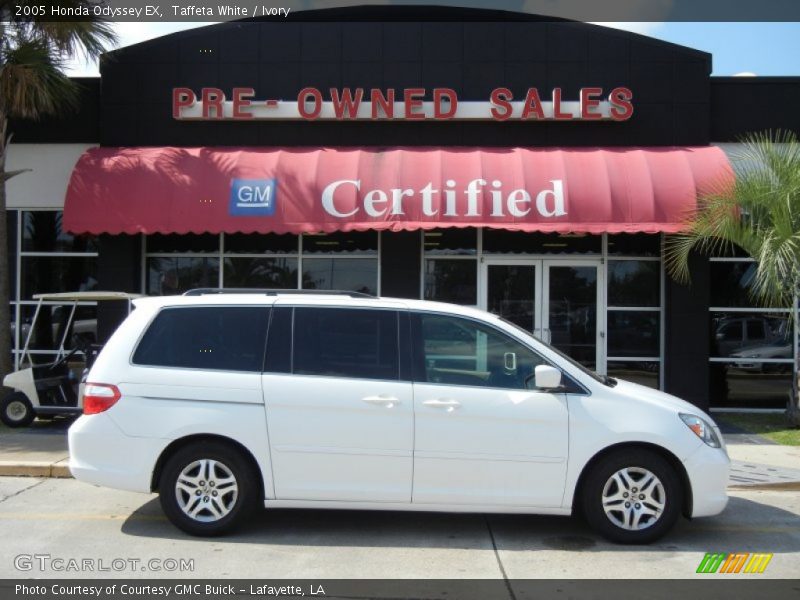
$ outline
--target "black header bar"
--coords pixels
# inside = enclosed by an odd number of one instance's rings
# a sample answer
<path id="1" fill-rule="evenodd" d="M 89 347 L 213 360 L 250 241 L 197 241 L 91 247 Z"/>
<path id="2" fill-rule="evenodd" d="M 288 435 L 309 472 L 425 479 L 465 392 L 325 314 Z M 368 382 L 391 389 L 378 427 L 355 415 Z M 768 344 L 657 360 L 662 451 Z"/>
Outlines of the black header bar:
<path id="1" fill-rule="evenodd" d="M 353 0 L 253 0 L 245 1 L 221 0 L 87 0 L 83 2 L 62 0 L 0 0 L 0 20 L 32 19 L 58 21 L 70 21 L 102 18 L 112 21 L 141 22 L 219 22 L 243 19 L 304 20 L 315 21 L 354 20 L 404 20 L 403 12 L 393 13 L 391 7 L 404 6 L 415 12 L 415 21 L 430 6 L 432 20 L 441 20 L 437 7 L 462 8 L 468 21 L 468 9 L 482 9 L 488 12 L 472 17 L 478 20 L 509 20 L 541 17 L 592 22 L 655 22 L 672 21 L 695 22 L 800 22 L 800 3 L 796 0 L 490 0 L 365 0 L 359 3 L 369 7 L 353 7 Z M 511 16 L 503 11 L 517 13 Z"/>

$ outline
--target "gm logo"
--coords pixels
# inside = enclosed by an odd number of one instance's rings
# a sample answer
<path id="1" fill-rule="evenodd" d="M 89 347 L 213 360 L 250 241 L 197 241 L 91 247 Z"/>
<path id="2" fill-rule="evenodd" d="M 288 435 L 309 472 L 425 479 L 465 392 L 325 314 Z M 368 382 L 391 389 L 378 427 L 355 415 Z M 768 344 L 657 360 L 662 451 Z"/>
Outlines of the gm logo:
<path id="1" fill-rule="evenodd" d="M 277 180 L 273 179 L 232 179 L 229 206 L 229 214 L 233 216 L 272 216 L 275 211 Z"/>

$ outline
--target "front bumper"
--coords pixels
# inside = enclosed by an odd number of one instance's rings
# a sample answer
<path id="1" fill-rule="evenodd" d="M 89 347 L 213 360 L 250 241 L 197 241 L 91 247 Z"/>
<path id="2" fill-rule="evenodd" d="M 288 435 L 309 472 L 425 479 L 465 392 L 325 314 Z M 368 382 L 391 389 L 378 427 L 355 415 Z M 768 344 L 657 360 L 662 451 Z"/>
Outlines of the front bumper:
<path id="1" fill-rule="evenodd" d="M 84 415 L 74 422 L 68 431 L 69 445 L 69 468 L 75 479 L 97 485 L 124 490 L 149 493 L 151 489 L 151 480 L 154 467 L 164 447 L 168 444 L 169 440 L 131 437 L 124 434 L 106 414 L 101 413 L 93 415 Z"/>
<path id="2" fill-rule="evenodd" d="M 713 448 L 703 443 L 683 462 L 690 482 L 692 495 L 692 508 L 691 517 L 700 517 L 717 515 L 724 510 L 728 502 L 727 488 L 729 479 L 730 465 L 730 460 L 724 448 Z"/>

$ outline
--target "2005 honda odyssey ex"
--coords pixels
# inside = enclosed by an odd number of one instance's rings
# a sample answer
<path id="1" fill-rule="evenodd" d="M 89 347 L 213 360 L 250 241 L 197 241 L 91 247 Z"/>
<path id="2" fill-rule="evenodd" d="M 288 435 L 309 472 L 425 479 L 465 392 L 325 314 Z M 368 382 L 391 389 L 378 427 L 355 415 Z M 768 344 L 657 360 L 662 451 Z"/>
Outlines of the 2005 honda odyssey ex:
<path id="1" fill-rule="evenodd" d="M 618 543 L 649 543 L 666 533 L 680 517 L 714 516 L 725 508 L 729 461 L 719 430 L 707 414 L 685 401 L 639 385 L 594 374 L 514 325 L 486 312 L 447 304 L 336 293 L 216 293 L 200 290 L 182 296 L 141 299 L 101 352 L 85 383 L 84 414 L 69 430 L 70 469 L 78 480 L 121 489 L 159 493 L 165 513 L 176 526 L 191 534 L 212 535 L 229 531 L 257 507 L 327 508 L 518 513 L 565 515 L 581 512 L 600 534 Z"/>

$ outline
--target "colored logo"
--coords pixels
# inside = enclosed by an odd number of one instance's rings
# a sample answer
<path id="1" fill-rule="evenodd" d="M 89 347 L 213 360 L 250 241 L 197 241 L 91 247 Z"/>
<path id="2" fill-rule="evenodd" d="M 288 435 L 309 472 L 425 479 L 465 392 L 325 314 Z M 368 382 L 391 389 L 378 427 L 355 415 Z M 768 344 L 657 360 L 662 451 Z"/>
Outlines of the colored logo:
<path id="1" fill-rule="evenodd" d="M 275 213 L 277 180 L 273 179 L 232 179 L 229 203 L 229 214 L 233 216 L 271 216 Z"/>
<path id="2" fill-rule="evenodd" d="M 716 573 L 727 574 L 750 573 L 763 573 L 774 555 L 771 553 L 706 553 L 696 571 L 698 573 Z"/>

